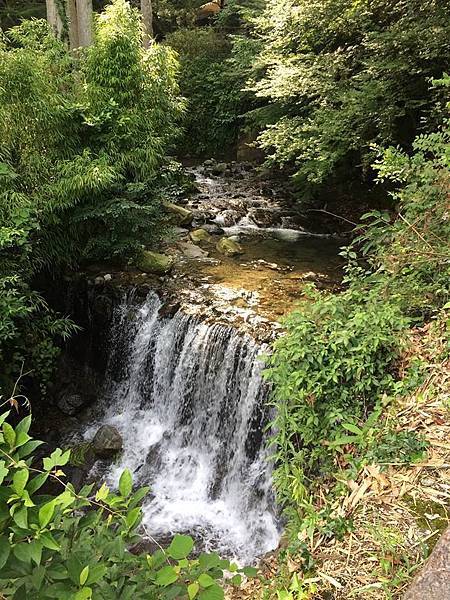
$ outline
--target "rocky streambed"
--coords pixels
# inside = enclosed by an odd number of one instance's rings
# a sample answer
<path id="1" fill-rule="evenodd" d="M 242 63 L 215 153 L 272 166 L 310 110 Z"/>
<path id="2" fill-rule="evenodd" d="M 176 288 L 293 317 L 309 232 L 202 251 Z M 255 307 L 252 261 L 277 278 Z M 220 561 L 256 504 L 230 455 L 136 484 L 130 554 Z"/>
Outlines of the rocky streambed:
<path id="1" fill-rule="evenodd" d="M 58 410 L 42 423 L 45 439 L 75 446 L 71 477 L 75 484 L 90 480 L 116 485 L 120 471 L 129 467 L 137 484 L 150 485 L 152 493 L 144 503 L 144 524 L 148 534 L 162 543 L 174 532 L 187 532 L 195 537 L 198 549 L 209 549 L 248 563 L 277 546 L 281 530 L 271 482 L 271 465 L 266 444 L 266 428 L 270 418 L 267 401 L 269 390 L 263 379 L 261 355 L 280 331 L 279 319 L 302 300 L 306 282 L 331 290 L 340 287 L 341 265 L 339 254 L 342 238 L 307 231 L 306 222 L 280 184 L 262 180 L 246 165 L 207 162 L 190 170 L 198 191 L 167 205 L 174 226 L 158 252 L 147 250 L 138 264 L 119 270 L 95 266 L 67 278 L 65 309 L 84 329 L 72 341 L 61 362 L 59 376 L 52 392 Z"/>

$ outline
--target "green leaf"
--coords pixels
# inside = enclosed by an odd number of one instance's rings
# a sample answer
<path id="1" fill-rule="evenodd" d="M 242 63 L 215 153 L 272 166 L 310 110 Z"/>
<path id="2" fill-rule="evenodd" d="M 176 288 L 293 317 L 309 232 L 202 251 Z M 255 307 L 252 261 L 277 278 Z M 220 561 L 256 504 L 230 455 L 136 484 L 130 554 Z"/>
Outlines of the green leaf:
<path id="1" fill-rule="evenodd" d="M 355 425 L 350 423 L 345 423 L 347 424 L 343 424 L 342 426 L 349 431 L 357 435 L 361 435 L 363 432 L 360 428 Z"/>
<path id="2" fill-rule="evenodd" d="M 242 571 L 248 577 L 253 577 L 257 576 L 259 570 L 253 567 L 244 567 Z"/>
<path id="3" fill-rule="evenodd" d="M 17 544 L 13 548 L 13 552 L 17 559 L 22 562 L 30 563 L 32 558 L 32 554 L 30 548 L 30 544 L 25 542 Z"/>
<path id="4" fill-rule="evenodd" d="M 28 484 L 27 488 L 30 495 L 34 494 L 37 490 L 41 488 L 42 486 L 46 481 L 48 477 L 48 473 L 42 473 L 33 478 Z"/>
<path id="5" fill-rule="evenodd" d="M 42 542 L 43 546 L 51 550 L 55 550 L 59 551 L 60 547 L 51 534 L 47 532 L 41 534 L 40 539 Z"/>
<path id="6" fill-rule="evenodd" d="M 105 482 L 103 483 L 99 490 L 96 492 L 95 499 L 98 502 L 103 500 L 106 499 L 109 493 L 109 489 Z"/>
<path id="7" fill-rule="evenodd" d="M 42 554 L 43 545 L 41 541 L 39 540 L 33 540 L 29 545 L 30 554 L 32 559 L 38 567 L 40 565 Z"/>
<path id="8" fill-rule="evenodd" d="M 238 575 L 234 575 L 231 579 L 231 583 L 234 585 L 238 586 L 242 583 L 242 579 L 241 575 L 237 574 Z"/>
<path id="9" fill-rule="evenodd" d="M 16 433 L 21 432 L 28 433 L 31 425 L 31 415 L 29 415 L 22 419 L 16 427 Z"/>
<path id="10" fill-rule="evenodd" d="M 86 582 L 89 586 L 90 585 L 97 583 L 105 576 L 108 571 L 105 565 L 100 564 L 98 565 L 94 565 L 89 567 L 89 575 Z"/>
<path id="11" fill-rule="evenodd" d="M 200 585 L 204 588 L 207 588 L 215 584 L 215 580 L 209 575 L 205 573 L 203 573 L 198 577 L 198 581 Z"/>
<path id="12" fill-rule="evenodd" d="M 89 566 L 85 566 L 82 570 L 79 576 L 79 582 L 82 587 L 86 582 L 88 578 L 89 574 Z"/>
<path id="13" fill-rule="evenodd" d="M 199 600 L 224 600 L 224 592 L 222 588 L 216 584 L 215 584 L 200 592 L 199 596 Z"/>
<path id="14" fill-rule="evenodd" d="M 0 572 L 2 568 L 3 568 L 7 561 L 9 557 L 11 549 L 9 541 L 7 537 L 3 535 L 1 536 L 0 537 Z"/>
<path id="15" fill-rule="evenodd" d="M 8 475 L 9 471 L 6 467 L 5 468 L 6 463 L 4 460 L 0 460 L 0 485 L 2 484 L 6 476 Z"/>
<path id="16" fill-rule="evenodd" d="M 54 513 L 55 507 L 55 500 L 53 499 L 42 506 L 39 511 L 39 523 L 41 528 L 45 528 L 50 521 Z"/>
<path id="17" fill-rule="evenodd" d="M 186 558 L 192 550 L 194 545 L 193 539 L 189 536 L 183 535 L 175 535 L 172 541 L 167 550 L 167 554 L 172 558 L 178 560 Z"/>
<path id="18" fill-rule="evenodd" d="M 10 449 L 12 449 L 14 446 L 16 438 L 16 434 L 14 430 L 9 423 L 5 422 L 2 427 L 4 438 Z"/>
<path id="19" fill-rule="evenodd" d="M 26 507 L 24 507 L 14 512 L 13 517 L 13 519 L 18 526 L 23 529 L 27 529 L 28 527 L 28 512 Z"/>
<path id="20" fill-rule="evenodd" d="M 126 517 L 126 521 L 127 525 L 130 529 L 135 526 L 138 520 L 141 516 L 142 512 L 140 507 L 136 507 L 129 512 Z"/>
<path id="21" fill-rule="evenodd" d="M 199 584 L 196 582 L 195 582 L 191 584 L 187 587 L 189 600 L 193 600 L 197 594 L 199 590 Z"/>
<path id="22" fill-rule="evenodd" d="M 119 490 L 121 495 L 125 498 L 129 496 L 132 490 L 132 475 L 129 469 L 125 469 L 122 473 L 120 477 L 119 484 Z"/>
<path id="23" fill-rule="evenodd" d="M 155 582 L 158 586 L 165 587 L 178 580 L 178 575 L 172 566 L 165 566 L 157 572 Z"/>
<path id="24" fill-rule="evenodd" d="M 24 489 L 28 481 L 29 473 L 28 469 L 22 469 L 14 473 L 12 486 L 17 495 L 21 496 Z"/>
<path id="25" fill-rule="evenodd" d="M 88 587 L 85 587 L 77 592 L 74 597 L 74 600 L 88 600 L 92 598 L 92 589 Z"/>

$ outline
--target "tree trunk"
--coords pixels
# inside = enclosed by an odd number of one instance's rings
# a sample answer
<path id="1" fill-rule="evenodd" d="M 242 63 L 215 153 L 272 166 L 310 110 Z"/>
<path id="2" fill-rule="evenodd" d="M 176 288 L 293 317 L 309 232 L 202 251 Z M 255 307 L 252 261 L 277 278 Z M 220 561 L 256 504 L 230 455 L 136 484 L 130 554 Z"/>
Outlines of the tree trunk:
<path id="1" fill-rule="evenodd" d="M 67 0 L 67 12 L 68 18 L 69 36 L 70 48 L 73 49 L 80 47 L 79 39 L 78 24 L 78 20 L 76 0 Z"/>
<path id="2" fill-rule="evenodd" d="M 85 47 L 91 45 L 92 41 L 92 25 L 93 13 L 92 0 L 76 0 L 76 7 L 78 27 L 78 46 Z"/>
<path id="3" fill-rule="evenodd" d="M 63 30 L 63 23 L 58 8 L 57 4 L 57 0 L 46 0 L 47 16 L 47 20 L 52 29 L 57 37 L 61 38 Z"/>
<path id="4" fill-rule="evenodd" d="M 153 19 L 152 0 L 141 0 L 141 11 L 143 19 L 144 33 L 144 47 L 148 48 L 152 42 L 153 38 Z"/>

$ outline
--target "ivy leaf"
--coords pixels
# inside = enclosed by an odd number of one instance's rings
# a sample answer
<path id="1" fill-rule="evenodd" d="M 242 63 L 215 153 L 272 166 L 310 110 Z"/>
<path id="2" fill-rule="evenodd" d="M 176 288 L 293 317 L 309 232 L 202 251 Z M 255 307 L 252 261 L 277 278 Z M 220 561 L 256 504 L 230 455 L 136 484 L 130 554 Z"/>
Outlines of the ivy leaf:
<path id="1" fill-rule="evenodd" d="M 172 566 L 165 566 L 157 572 L 156 576 L 155 581 L 158 586 L 165 587 L 178 580 L 178 575 Z"/>
<path id="2" fill-rule="evenodd" d="M 178 560 L 186 558 L 190 553 L 193 549 L 194 543 L 190 536 L 182 535 L 175 535 L 172 541 L 167 550 L 167 554 L 172 558 Z"/>

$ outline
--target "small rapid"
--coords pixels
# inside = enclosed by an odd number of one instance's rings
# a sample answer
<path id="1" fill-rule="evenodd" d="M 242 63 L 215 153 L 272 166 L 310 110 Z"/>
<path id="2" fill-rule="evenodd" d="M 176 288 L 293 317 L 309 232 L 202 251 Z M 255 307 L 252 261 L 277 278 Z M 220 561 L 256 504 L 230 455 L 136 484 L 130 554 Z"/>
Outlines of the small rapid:
<path id="1" fill-rule="evenodd" d="M 171 318 L 159 317 L 161 302 L 156 294 L 151 293 L 141 305 L 128 297 L 116 308 L 112 326 L 107 388 L 101 403 L 102 416 L 90 424 L 85 434 L 89 438 L 99 424 L 112 424 L 122 433 L 125 448 L 117 462 L 106 467 L 105 480 L 115 487 L 122 470 L 129 467 L 137 484 L 151 486 L 150 496 L 143 504 L 145 530 L 154 538 L 161 539 L 178 532 L 189 533 L 197 540 L 197 547 L 234 558 L 242 563 L 249 563 L 277 546 L 280 534 L 271 481 L 271 465 L 263 433 L 269 417 L 266 401 L 268 389 L 262 378 L 261 347 L 249 336 L 240 334 L 235 328 L 201 322 L 198 318 L 179 311 Z"/>

